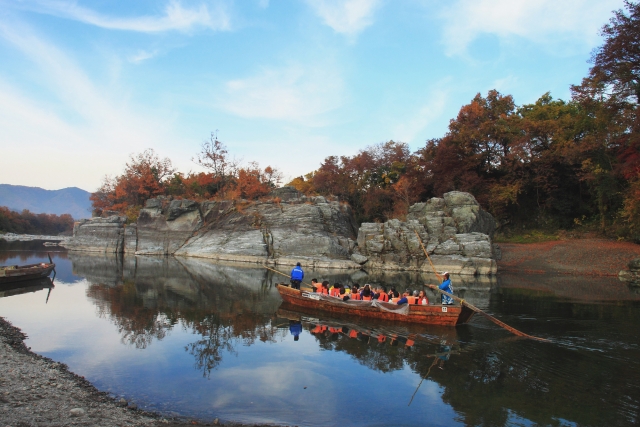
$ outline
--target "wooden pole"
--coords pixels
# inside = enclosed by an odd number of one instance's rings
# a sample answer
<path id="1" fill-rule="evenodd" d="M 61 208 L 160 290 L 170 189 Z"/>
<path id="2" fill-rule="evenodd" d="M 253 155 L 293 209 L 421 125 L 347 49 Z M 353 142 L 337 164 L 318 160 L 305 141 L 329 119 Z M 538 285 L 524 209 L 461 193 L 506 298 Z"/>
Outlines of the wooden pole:
<path id="1" fill-rule="evenodd" d="M 483 311 L 467 302 L 465 300 L 455 296 L 440 289 L 434 285 L 428 285 L 430 288 L 450 297 L 475 312 L 482 315 L 494 323 L 509 331 L 515 335 L 540 341 L 544 341 L 548 342 L 549 340 L 529 335 L 518 330 L 508 325 Z M 437 272 L 426 250 L 418 233 L 414 229 L 414 231 L 427 258 L 436 276 L 440 276 Z"/>

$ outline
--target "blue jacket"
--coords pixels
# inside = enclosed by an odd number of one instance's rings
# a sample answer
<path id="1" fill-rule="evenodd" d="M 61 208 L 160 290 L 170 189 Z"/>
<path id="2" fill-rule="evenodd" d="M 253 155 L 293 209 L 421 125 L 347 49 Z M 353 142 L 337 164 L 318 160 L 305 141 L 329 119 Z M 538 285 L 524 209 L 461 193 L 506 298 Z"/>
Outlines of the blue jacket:
<path id="1" fill-rule="evenodd" d="M 451 285 L 451 281 L 452 280 L 448 279 L 443 282 L 443 283 L 439 285 L 439 289 L 440 289 L 451 294 L 453 294 L 453 289 Z M 448 304 L 446 305 L 454 304 L 454 300 L 450 297 L 446 295 L 441 295 L 441 300 L 442 304 Z"/>
<path id="2" fill-rule="evenodd" d="M 407 304 L 408 302 L 408 301 L 407 297 L 402 297 L 399 301 L 398 299 L 397 305 Z"/>
<path id="3" fill-rule="evenodd" d="M 294 280 L 298 280 L 302 281 L 304 277 L 304 273 L 301 267 L 296 266 L 291 272 L 291 279 Z"/>

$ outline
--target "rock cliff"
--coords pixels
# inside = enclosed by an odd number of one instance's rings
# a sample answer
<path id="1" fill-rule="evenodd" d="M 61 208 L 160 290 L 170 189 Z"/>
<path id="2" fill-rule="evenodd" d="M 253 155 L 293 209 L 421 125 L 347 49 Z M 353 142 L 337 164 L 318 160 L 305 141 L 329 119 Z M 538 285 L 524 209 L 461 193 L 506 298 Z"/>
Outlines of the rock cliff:
<path id="1" fill-rule="evenodd" d="M 126 217 L 113 215 L 105 218 L 82 219 L 74 224 L 73 237 L 60 243 L 60 245 L 65 247 L 70 250 L 93 252 L 112 253 L 119 253 L 123 251 L 124 247 L 124 225 L 126 221 Z"/>
<path id="2" fill-rule="evenodd" d="M 425 203 L 418 203 L 410 207 L 406 222 L 393 219 L 383 223 L 363 223 L 359 230 L 357 241 L 358 245 L 352 257 L 354 261 L 364 264 L 367 268 L 428 271 L 432 270 L 421 246 L 421 241 L 430 256 L 431 260 L 438 270 L 446 270 L 454 274 L 484 275 L 495 274 L 497 270 L 491 238 L 495 229 L 495 221 L 490 214 L 482 210 L 473 196 L 468 193 L 458 192 L 445 193 L 444 198 L 433 198 Z"/>
<path id="3" fill-rule="evenodd" d="M 237 201 L 207 201 L 200 203 L 188 200 L 149 199 L 141 211 L 136 224 L 124 225 L 124 217 L 97 218 L 78 222 L 74 228 L 74 237 L 64 244 L 68 249 L 101 252 L 123 252 L 140 255 L 171 255 L 219 260 L 292 265 L 301 260 L 307 268 L 358 268 L 390 270 L 432 271 L 421 246 L 423 242 L 438 270 L 447 270 L 453 274 L 490 275 L 497 271 L 491 239 L 496 224 L 491 215 L 482 210 L 473 196 L 467 193 L 454 192 L 412 206 L 405 222 L 395 219 L 382 223 L 364 223 L 358 230 L 350 206 L 324 197 L 306 197 L 289 186 L 275 190 L 272 199 L 258 202 Z"/>

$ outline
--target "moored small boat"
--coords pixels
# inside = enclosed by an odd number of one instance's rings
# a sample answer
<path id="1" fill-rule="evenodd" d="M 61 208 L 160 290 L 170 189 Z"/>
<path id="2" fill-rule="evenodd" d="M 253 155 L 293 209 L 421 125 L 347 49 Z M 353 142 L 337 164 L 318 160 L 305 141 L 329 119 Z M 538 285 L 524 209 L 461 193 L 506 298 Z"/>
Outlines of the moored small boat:
<path id="1" fill-rule="evenodd" d="M 283 300 L 289 304 L 304 309 L 314 311 L 316 310 L 340 316 L 353 316 L 380 319 L 388 321 L 451 326 L 467 323 L 475 312 L 463 305 L 405 305 L 399 306 L 394 304 L 375 301 L 357 301 L 353 300 L 343 301 L 341 299 L 307 291 L 294 289 L 284 285 L 278 285 L 277 288 Z"/>
<path id="2" fill-rule="evenodd" d="M 0 266 L 0 285 L 12 283 L 37 279 L 39 278 L 48 277 L 55 268 L 55 264 L 50 259 L 50 263 L 43 263 L 26 265 L 20 266 L 16 265 L 12 266 Z"/>

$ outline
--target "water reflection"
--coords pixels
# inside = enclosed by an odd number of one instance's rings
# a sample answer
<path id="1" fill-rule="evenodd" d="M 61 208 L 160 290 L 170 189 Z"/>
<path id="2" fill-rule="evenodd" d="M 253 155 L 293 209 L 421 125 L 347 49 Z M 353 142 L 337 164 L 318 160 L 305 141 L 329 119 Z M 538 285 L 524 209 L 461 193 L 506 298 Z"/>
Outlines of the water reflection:
<path id="1" fill-rule="evenodd" d="M 74 273 L 88 280 L 78 290 L 114 334 L 117 347 L 130 351 L 116 361 L 118 368 L 78 363 L 79 375 L 89 375 L 101 388 L 126 395 L 145 407 L 191 416 L 218 417 L 247 422 L 267 422 L 308 425 L 397 425 L 399 419 L 406 425 L 470 425 L 497 426 L 522 425 L 635 425 L 640 403 L 640 350 L 637 336 L 640 325 L 639 297 L 605 278 L 586 278 L 504 275 L 497 282 L 475 281 L 459 285 L 474 302 L 518 329 L 553 340 L 550 344 L 515 338 L 481 317 L 461 327 L 413 326 L 381 322 L 339 319 L 301 313 L 283 304 L 274 286 L 282 278 L 258 267 L 167 257 L 106 257 L 69 254 Z M 331 281 L 394 284 L 429 279 L 406 273 L 375 276 L 362 272 L 314 271 L 306 274 Z M 20 307 L 26 317 L 39 309 L 34 303 Z M 67 348 L 58 353 L 72 359 Z M 610 294 L 617 292 L 622 297 L 614 301 Z M 0 311 L 7 307 L 0 298 Z"/>

